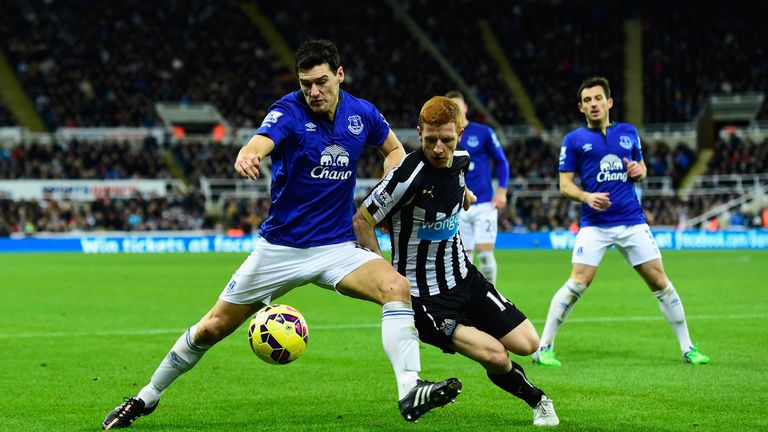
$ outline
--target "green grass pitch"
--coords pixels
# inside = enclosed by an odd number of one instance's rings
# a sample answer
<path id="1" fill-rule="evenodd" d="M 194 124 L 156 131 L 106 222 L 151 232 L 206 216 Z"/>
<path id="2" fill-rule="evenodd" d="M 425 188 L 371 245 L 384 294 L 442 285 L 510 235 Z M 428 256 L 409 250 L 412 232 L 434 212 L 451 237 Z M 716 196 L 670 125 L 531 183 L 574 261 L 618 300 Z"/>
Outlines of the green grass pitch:
<path id="1" fill-rule="evenodd" d="M 642 281 L 614 250 L 606 256 L 594 282 L 558 335 L 556 349 L 564 366 L 550 369 L 531 366 L 529 358 L 514 358 L 526 368 L 529 378 L 553 398 L 564 431 L 768 431 L 763 410 L 768 402 L 768 285 L 768 251 L 665 251 L 665 265 L 684 302 L 692 337 L 712 359 L 711 365 L 695 367 L 683 364 L 672 332 Z M 97 431 L 106 412 L 141 388 L 181 332 L 205 313 L 246 255 L 238 254 L 126 255 L 37 254 L 0 254 L 0 431 Z M 134 423 L 135 431 L 490 431 L 533 430 L 530 408 L 491 384 L 480 366 L 461 356 L 449 356 L 422 344 L 422 376 L 430 380 L 458 376 L 464 383 L 463 393 L 455 403 L 427 415 L 414 425 L 404 421 L 397 410 L 394 377 L 380 343 L 380 307 L 307 285 L 278 300 L 298 308 L 306 316 L 310 330 L 309 348 L 302 358 L 287 366 L 273 366 L 260 362 L 249 350 L 245 326 L 210 351 L 195 369 L 178 380 L 166 393 L 157 412 Z M 551 297 L 567 278 L 570 268 L 569 252 L 539 251 L 497 251 L 500 290 L 532 319 L 540 333 Z"/>

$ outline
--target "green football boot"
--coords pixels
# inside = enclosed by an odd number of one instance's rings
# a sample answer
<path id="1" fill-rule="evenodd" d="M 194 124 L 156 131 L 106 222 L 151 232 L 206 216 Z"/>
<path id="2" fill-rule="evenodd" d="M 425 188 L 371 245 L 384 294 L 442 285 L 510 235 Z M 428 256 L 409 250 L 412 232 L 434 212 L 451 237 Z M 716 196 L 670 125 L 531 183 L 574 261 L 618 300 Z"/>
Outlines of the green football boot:
<path id="1" fill-rule="evenodd" d="M 696 365 L 704 364 L 708 364 L 710 362 L 710 358 L 706 355 L 700 352 L 699 351 L 698 345 L 693 345 L 689 351 L 683 354 L 684 362 Z"/>
<path id="2" fill-rule="evenodd" d="M 557 358 L 553 350 L 549 348 L 542 348 L 532 355 L 532 360 L 533 364 L 538 364 L 544 366 L 561 366 L 561 362 Z"/>

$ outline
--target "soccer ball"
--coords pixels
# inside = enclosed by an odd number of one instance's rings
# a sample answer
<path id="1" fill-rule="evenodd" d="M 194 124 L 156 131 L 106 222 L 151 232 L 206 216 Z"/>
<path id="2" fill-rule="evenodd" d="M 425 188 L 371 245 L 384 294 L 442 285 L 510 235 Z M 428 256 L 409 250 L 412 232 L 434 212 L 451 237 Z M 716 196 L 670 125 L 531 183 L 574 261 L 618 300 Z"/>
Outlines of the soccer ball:
<path id="1" fill-rule="evenodd" d="M 299 311 L 287 305 L 269 305 L 258 311 L 251 321 L 248 332 L 249 343 L 254 353 L 262 360 L 271 364 L 287 364 L 297 359 L 306 349 L 308 341 L 308 329 L 305 319 Z"/>

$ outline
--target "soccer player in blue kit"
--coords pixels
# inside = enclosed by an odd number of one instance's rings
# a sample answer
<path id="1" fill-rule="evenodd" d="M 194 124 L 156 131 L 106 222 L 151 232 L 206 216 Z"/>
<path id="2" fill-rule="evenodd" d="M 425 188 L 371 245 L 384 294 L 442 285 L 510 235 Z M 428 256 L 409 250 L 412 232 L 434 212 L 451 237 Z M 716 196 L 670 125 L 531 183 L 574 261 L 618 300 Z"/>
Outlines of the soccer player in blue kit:
<path id="1" fill-rule="evenodd" d="M 538 350 L 533 356 L 533 363 L 549 366 L 561 366 L 553 350 L 556 333 L 594 278 L 601 259 L 611 246 L 615 246 L 628 262 L 640 275 L 656 297 L 662 313 L 670 324 L 678 341 L 685 362 L 692 364 L 706 364 L 711 360 L 691 342 L 681 299 L 665 273 L 660 252 L 648 226 L 634 184 L 643 180 L 647 171 L 642 155 L 639 136 L 636 128 L 632 124 L 610 122 L 608 114 L 613 104 L 608 80 L 602 77 L 594 77 L 583 81 L 577 93 L 579 110 L 586 116 L 587 125 L 571 132 L 563 139 L 559 163 L 560 192 L 569 199 L 583 203 L 581 207 L 581 228 L 576 238 L 572 258 L 572 271 L 568 280 L 555 294 L 551 302 Z M 574 183 L 576 173 L 581 178 L 581 188 Z"/>
<path id="2" fill-rule="evenodd" d="M 470 122 L 467 118 L 467 105 L 461 92 L 452 90 L 445 95 L 457 104 L 461 110 L 461 119 L 464 132 L 459 146 L 469 152 L 471 162 L 466 179 L 467 186 L 478 199 L 466 212 L 462 212 L 460 218 L 460 230 L 463 243 L 470 260 L 473 261 L 475 250 L 478 257 L 478 266 L 481 272 L 492 284 L 496 285 L 497 267 L 494 251 L 498 228 L 498 210 L 506 207 L 507 201 L 506 195 L 509 176 L 509 164 L 499 141 L 492 128 L 476 122 Z M 493 160 L 498 181 L 497 190 L 493 191 L 491 168 L 491 160 Z"/>
<path id="3" fill-rule="evenodd" d="M 252 314 L 294 288 L 310 283 L 353 297 L 382 304 L 382 343 L 396 375 L 400 413 L 407 421 L 414 421 L 431 409 L 450 403 L 461 391 L 461 382 L 454 378 L 439 382 L 424 381 L 419 378 L 420 364 L 418 337 L 415 326 L 408 279 L 400 275 L 379 255 L 357 244 L 352 226 L 354 185 L 357 163 L 366 145 L 376 146 L 385 157 L 384 168 L 386 173 L 401 161 L 406 152 L 379 111 L 370 103 L 339 89 L 345 77 L 337 48 L 330 41 L 310 40 L 302 44 L 296 52 L 296 68 L 301 90 L 289 94 L 274 103 L 254 136 L 239 152 L 234 168 L 243 177 L 257 180 L 262 159 L 271 154 L 272 164 L 271 207 L 252 252 L 227 283 L 214 306 L 201 320 L 182 334 L 158 367 L 146 386 L 108 414 L 102 425 L 104 429 L 128 428 L 136 418 L 153 413 L 162 394 L 174 380 L 195 366 L 209 348 L 233 332 Z"/>
<path id="4" fill-rule="evenodd" d="M 369 193 L 353 219 L 355 232 L 361 244 L 381 254 L 373 226 L 388 221 L 394 267 L 410 280 L 416 323 L 420 339 L 450 354 L 459 353 L 477 362 L 485 368 L 490 381 L 503 390 L 522 400 L 532 408 L 534 426 L 555 426 L 560 423 L 551 400 L 527 379 L 522 366 L 509 359 L 508 351 L 524 356 L 530 355 L 538 348 L 538 336 L 534 327 L 524 314 L 481 275 L 465 254 L 459 234 L 459 218 L 462 209 L 468 209 L 476 197 L 467 188 L 465 180 L 470 164 L 470 153 L 457 147 L 462 131 L 460 107 L 448 97 L 436 96 L 425 103 L 420 112 L 417 130 L 421 147 L 410 154 Z"/>

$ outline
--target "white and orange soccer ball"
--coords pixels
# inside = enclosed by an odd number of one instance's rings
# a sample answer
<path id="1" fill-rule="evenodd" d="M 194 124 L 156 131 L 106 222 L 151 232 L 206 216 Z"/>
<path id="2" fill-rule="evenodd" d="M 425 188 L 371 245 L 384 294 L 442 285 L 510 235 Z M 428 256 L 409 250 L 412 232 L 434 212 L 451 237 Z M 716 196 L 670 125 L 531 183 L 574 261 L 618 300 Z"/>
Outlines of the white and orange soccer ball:
<path id="1" fill-rule="evenodd" d="M 258 311 L 251 321 L 248 331 L 249 343 L 254 353 L 262 360 L 271 364 L 287 364 L 297 359 L 306 350 L 308 341 L 308 327 L 302 314 L 297 310 L 287 305 L 269 305 Z"/>

